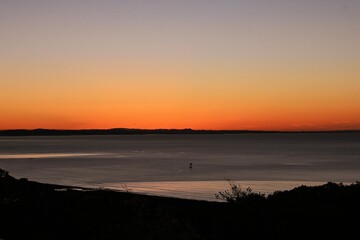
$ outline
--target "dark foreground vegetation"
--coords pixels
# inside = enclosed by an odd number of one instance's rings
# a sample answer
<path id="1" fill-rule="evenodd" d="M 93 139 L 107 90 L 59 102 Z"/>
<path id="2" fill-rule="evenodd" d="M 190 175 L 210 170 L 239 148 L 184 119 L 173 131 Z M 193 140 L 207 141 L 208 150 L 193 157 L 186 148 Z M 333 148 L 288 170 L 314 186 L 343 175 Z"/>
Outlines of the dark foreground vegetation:
<path id="1" fill-rule="evenodd" d="M 222 192 L 218 197 L 228 199 L 228 203 L 220 203 L 177 199 L 149 196 L 105 190 L 98 190 L 74 189 L 63 186 L 36 183 L 22 179 L 17 180 L 4 171 L 0 169 L 0 239 L 8 240 L 13 239 L 170 239 L 336 239 L 360 239 L 360 183 L 345 186 L 340 184 L 329 183 L 318 187 L 299 187 L 289 191 L 277 192 L 267 197 L 252 193 L 250 189 L 243 191 L 235 185 L 227 192 Z"/>

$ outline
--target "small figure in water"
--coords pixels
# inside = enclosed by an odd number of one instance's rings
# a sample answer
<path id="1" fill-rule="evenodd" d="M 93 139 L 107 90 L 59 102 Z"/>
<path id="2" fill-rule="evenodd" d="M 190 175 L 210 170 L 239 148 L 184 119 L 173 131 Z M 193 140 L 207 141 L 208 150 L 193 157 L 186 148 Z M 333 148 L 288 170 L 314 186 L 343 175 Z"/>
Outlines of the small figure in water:
<path id="1" fill-rule="evenodd" d="M 192 169 L 193 168 L 193 164 L 191 163 L 190 162 L 189 169 Z"/>

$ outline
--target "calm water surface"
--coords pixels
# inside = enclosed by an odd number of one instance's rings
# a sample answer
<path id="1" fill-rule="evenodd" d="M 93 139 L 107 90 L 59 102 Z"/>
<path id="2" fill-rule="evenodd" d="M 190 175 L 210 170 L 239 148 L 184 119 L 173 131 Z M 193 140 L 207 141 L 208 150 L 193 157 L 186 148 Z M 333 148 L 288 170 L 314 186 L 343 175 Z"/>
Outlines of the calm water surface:
<path id="1" fill-rule="evenodd" d="M 0 137 L 0 168 L 6 169 L 14 176 L 28 178 L 35 181 L 82 186 L 103 187 L 122 189 L 125 185 L 134 191 L 151 194 L 189 198 L 213 200 L 214 194 L 227 187 L 226 179 L 238 180 L 244 187 L 250 186 L 256 191 L 267 193 L 277 190 L 288 189 L 302 184 L 315 185 L 328 181 L 341 182 L 354 182 L 360 180 L 360 133 L 325 133 L 319 134 L 299 133 L 297 134 L 248 134 L 226 135 L 148 135 L 126 136 L 77 136 L 55 137 Z M 193 163 L 193 168 L 189 169 L 189 163 Z"/>

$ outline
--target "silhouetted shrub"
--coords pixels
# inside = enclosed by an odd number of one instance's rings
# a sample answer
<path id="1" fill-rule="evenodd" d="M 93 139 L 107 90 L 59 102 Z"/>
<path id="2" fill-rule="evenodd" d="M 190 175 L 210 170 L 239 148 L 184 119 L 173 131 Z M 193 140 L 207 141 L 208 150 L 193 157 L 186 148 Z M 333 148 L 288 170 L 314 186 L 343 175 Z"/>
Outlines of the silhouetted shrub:
<path id="1" fill-rule="evenodd" d="M 9 176 L 9 175 L 8 171 L 6 171 L 2 169 L 0 169 L 0 178 L 8 178 Z"/>
<path id="2" fill-rule="evenodd" d="M 233 181 L 229 181 L 230 189 L 224 191 L 217 194 L 215 194 L 215 198 L 218 199 L 224 200 L 230 203 L 241 203 L 249 201 L 249 200 L 254 201 L 264 200 L 265 199 L 265 195 L 260 193 L 254 193 L 250 187 L 243 189 L 240 185 Z"/>

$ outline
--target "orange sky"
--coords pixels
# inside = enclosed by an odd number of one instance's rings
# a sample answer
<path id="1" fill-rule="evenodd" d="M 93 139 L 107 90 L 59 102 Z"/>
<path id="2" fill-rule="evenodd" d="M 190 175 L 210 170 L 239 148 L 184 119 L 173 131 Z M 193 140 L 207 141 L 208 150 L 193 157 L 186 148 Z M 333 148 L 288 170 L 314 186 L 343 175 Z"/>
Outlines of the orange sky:
<path id="1" fill-rule="evenodd" d="M 67 129 L 108 128 L 182 128 L 207 129 L 312 130 L 360 129 L 360 27 L 360 5 L 355 1 L 348 1 L 346 8 L 337 1 L 318 1 L 326 5 L 314 5 L 295 3 L 280 4 L 278 0 L 272 0 L 257 4 L 247 1 L 225 5 L 215 1 L 208 1 L 206 5 L 192 2 L 165 4 L 155 0 L 153 6 L 144 6 L 139 3 L 105 1 L 84 6 L 81 1 L 74 1 L 74 6 L 67 0 L 62 3 L 44 3 L 39 7 L 8 1 L 0 2 L 0 34 L 2 38 L 0 61 L 0 129 L 37 128 Z M 269 1 L 279 7 L 268 7 Z M 129 12 L 121 13 L 125 7 Z"/>

